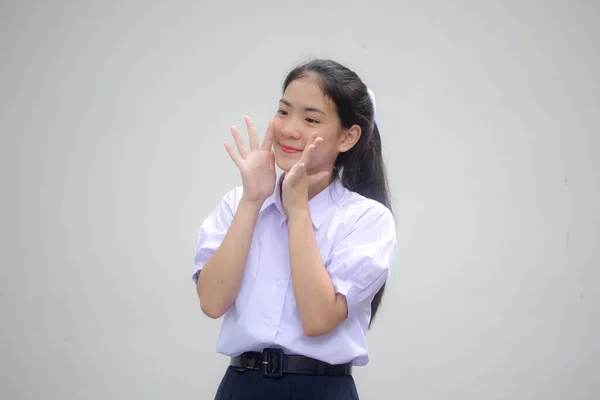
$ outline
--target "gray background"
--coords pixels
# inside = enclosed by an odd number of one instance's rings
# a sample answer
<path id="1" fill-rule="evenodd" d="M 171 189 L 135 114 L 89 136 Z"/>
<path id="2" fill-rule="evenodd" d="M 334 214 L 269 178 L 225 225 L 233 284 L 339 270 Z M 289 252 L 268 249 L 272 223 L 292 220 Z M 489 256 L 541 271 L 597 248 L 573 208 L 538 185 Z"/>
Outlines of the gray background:
<path id="1" fill-rule="evenodd" d="M 198 226 L 229 188 L 240 183 L 239 174 L 223 148 L 231 123 L 243 126 L 243 115 L 252 115 L 262 133 L 274 112 L 285 73 L 298 62 L 314 56 L 331 57 L 354 68 L 375 92 L 398 221 L 398 252 L 383 309 L 369 336 L 372 364 L 355 372 L 362 399 L 600 399 L 600 341 L 600 33 L 598 1 L 411 2 L 373 1 L 304 2 L 73 1 L 2 1 L 0 8 L 0 267 L 0 399 L 211 399 L 228 361 L 214 352 L 220 323 L 202 316 L 191 278 L 194 247 Z"/>

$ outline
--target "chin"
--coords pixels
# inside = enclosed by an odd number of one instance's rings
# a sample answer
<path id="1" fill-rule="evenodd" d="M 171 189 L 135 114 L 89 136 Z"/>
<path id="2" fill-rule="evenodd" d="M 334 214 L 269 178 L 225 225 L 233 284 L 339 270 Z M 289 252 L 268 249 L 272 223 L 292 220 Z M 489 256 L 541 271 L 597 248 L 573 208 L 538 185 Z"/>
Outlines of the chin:
<path id="1" fill-rule="evenodd" d="M 276 159 L 276 163 L 278 168 L 284 172 L 288 172 L 293 166 L 296 163 L 289 160 L 286 160 Z"/>
<path id="2" fill-rule="evenodd" d="M 275 161 L 277 165 L 278 168 L 285 172 L 288 172 L 297 162 L 300 158 L 300 154 L 298 157 L 290 157 L 289 155 L 285 154 L 278 154 L 276 153 Z"/>

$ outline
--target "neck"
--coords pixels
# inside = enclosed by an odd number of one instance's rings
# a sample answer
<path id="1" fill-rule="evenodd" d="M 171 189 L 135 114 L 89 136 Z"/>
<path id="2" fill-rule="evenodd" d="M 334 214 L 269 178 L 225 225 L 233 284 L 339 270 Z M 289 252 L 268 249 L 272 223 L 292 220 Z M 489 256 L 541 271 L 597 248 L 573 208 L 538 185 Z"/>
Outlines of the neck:
<path id="1" fill-rule="evenodd" d="M 314 184 L 309 186 L 308 193 L 308 199 L 309 201 L 316 196 L 321 192 L 327 188 L 333 181 L 333 175 L 331 175 L 331 178 L 326 180 L 322 180 Z M 279 189 L 279 193 L 278 193 L 281 199 L 282 191 L 282 185 L 280 185 Z M 283 180 L 284 178 L 285 172 L 284 175 L 280 178 Z"/>
<path id="2" fill-rule="evenodd" d="M 309 185 L 308 194 L 308 199 L 310 200 L 327 188 L 332 181 L 331 179 L 326 179 L 328 180 L 322 180 L 310 186 Z"/>

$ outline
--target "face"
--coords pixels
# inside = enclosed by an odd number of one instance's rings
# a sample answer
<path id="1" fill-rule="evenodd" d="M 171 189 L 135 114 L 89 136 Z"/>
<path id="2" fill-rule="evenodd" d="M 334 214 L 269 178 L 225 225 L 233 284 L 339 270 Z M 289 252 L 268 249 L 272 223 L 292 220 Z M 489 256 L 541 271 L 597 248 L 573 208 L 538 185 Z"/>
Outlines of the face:
<path id="1" fill-rule="evenodd" d="M 338 153 L 349 150 L 360 136 L 360 127 L 356 126 L 349 129 L 342 129 L 335 105 L 330 99 L 325 96 L 314 78 L 307 77 L 293 81 L 287 88 L 279 104 L 278 110 L 273 120 L 274 136 L 274 148 L 277 166 L 284 171 L 289 171 L 300 158 L 305 147 L 311 144 L 312 135 L 316 132 L 322 140 L 318 148 L 314 150 L 308 167 L 308 174 L 326 170 L 331 171 Z"/>

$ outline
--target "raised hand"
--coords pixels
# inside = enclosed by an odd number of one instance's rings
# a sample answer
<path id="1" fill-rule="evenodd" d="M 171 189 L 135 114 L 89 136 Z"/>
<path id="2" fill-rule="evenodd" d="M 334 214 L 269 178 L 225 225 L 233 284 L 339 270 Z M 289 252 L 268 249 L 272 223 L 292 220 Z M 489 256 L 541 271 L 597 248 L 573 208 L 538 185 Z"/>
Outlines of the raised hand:
<path id="1" fill-rule="evenodd" d="M 311 155 L 321 142 L 322 138 L 318 137 L 315 132 L 312 137 L 312 142 L 304 149 L 300 159 L 286 174 L 282 183 L 282 201 L 287 213 L 293 212 L 297 207 L 304 208 L 308 207 L 308 191 L 309 187 L 329 177 L 330 171 L 322 171 L 309 175 L 307 169 L 310 162 Z"/>
<path id="2" fill-rule="evenodd" d="M 250 117 L 245 117 L 249 138 L 249 150 L 244 144 L 239 132 L 235 126 L 231 126 L 231 131 L 238 150 L 239 155 L 235 153 L 231 145 L 227 141 L 224 145 L 231 158 L 240 170 L 243 186 L 243 195 L 249 202 L 262 204 L 274 191 L 276 178 L 276 174 L 274 153 L 272 148 L 273 142 L 273 130 L 272 121 L 270 121 L 268 127 L 266 135 L 261 146 L 257 136 L 255 127 Z"/>

